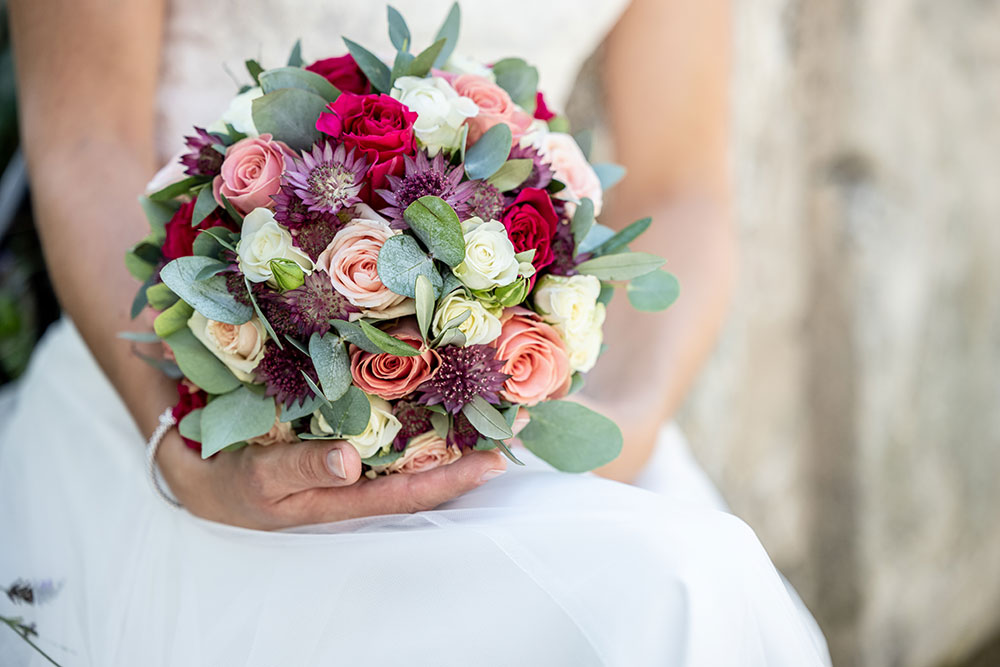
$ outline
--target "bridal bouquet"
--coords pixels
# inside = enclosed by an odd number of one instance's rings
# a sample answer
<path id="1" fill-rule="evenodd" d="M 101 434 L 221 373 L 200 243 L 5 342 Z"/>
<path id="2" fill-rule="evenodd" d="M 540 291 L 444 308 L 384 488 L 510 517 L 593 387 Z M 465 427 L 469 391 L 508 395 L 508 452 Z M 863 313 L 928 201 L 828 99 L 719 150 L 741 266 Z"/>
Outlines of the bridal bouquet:
<path id="1" fill-rule="evenodd" d="M 129 270 L 144 283 L 133 305 L 133 318 L 148 306 L 157 312 L 153 334 L 125 334 L 135 340 L 162 340 L 167 348 L 162 367 L 180 379 L 176 416 L 182 437 L 204 457 L 248 444 L 286 446 L 308 439 L 345 439 L 358 449 L 369 475 L 424 470 L 454 461 L 467 450 L 497 448 L 516 461 L 506 442 L 516 435 L 526 448 L 562 471 L 588 471 L 617 457 L 622 437 L 615 423 L 566 398 L 580 386 L 602 350 L 602 326 L 615 283 L 625 283 L 630 302 L 641 311 L 666 308 L 677 295 L 677 283 L 657 256 L 629 251 L 628 245 L 650 225 L 647 217 L 616 232 L 597 223 L 605 190 L 624 174 L 617 165 L 591 165 L 562 118 L 549 111 L 537 87 L 538 72 L 519 57 L 481 64 L 454 55 L 460 14 L 456 3 L 431 46 L 414 55 L 406 22 L 389 7 L 389 38 L 398 51 L 390 65 L 346 38 L 347 54 L 304 65 L 297 43 L 286 66 L 266 70 L 252 59 L 246 63 L 252 83 L 244 87 L 219 121 L 186 137 L 186 150 L 159 173 L 141 201 L 153 231 L 125 257 Z"/>

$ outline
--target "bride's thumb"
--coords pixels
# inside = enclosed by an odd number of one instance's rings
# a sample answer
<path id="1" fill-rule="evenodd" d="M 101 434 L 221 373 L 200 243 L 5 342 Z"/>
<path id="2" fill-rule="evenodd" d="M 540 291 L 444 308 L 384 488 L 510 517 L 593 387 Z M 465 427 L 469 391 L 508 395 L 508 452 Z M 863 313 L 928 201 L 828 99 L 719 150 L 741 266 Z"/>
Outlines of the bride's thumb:
<path id="1" fill-rule="evenodd" d="M 291 493 L 319 487 L 339 487 L 354 484 L 360 478 L 362 465 L 358 451 L 351 445 L 344 441 L 314 440 L 281 447 L 279 465 L 280 475 L 288 486 Z"/>

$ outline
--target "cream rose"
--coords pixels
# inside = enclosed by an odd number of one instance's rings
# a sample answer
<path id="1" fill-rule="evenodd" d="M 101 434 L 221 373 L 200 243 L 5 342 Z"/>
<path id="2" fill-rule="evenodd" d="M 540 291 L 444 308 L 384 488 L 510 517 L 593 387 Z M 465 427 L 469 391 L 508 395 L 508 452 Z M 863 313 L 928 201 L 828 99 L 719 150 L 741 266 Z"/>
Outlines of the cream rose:
<path id="1" fill-rule="evenodd" d="M 603 193 L 599 179 L 578 145 L 571 135 L 557 132 L 547 132 L 538 138 L 538 149 L 543 161 L 549 165 L 556 180 L 564 183 L 566 187 L 554 196 L 567 200 L 573 204 L 570 208 L 575 210 L 575 204 L 584 198 L 590 198 L 593 202 L 595 215 L 599 215 L 602 209 Z"/>
<path id="2" fill-rule="evenodd" d="M 515 250 L 502 223 L 494 220 L 486 222 L 476 216 L 462 223 L 466 252 L 464 261 L 454 268 L 453 272 L 466 287 L 475 290 L 484 290 L 509 284 L 518 278 L 520 267 Z"/>
<path id="3" fill-rule="evenodd" d="M 254 370 L 264 356 L 264 346 L 267 336 L 264 326 L 256 316 L 244 324 L 236 325 L 211 320 L 195 311 L 188 321 L 188 326 L 196 338 L 232 372 L 241 381 L 252 382 Z"/>
<path id="4" fill-rule="evenodd" d="M 471 99 L 460 96 L 445 79 L 438 77 L 425 78 L 410 76 L 397 78 L 390 94 L 411 110 L 417 113 L 417 120 L 413 125 L 415 135 L 430 156 L 436 156 L 441 150 L 452 151 L 459 149 L 462 136 L 461 128 L 466 120 L 478 115 L 478 107 Z"/>
<path id="5" fill-rule="evenodd" d="M 272 269 L 270 264 L 272 260 L 288 260 L 294 262 L 306 273 L 310 273 L 315 267 L 308 255 L 294 245 L 290 233 L 276 222 L 273 212 L 265 208 L 256 208 L 244 218 L 241 236 L 236 248 L 239 259 L 239 268 L 253 282 L 269 282 L 272 286 L 276 286 Z"/>
<path id="6" fill-rule="evenodd" d="M 378 473 L 392 473 L 413 474 L 428 471 L 443 465 L 448 465 L 458 460 L 462 455 L 461 449 L 454 445 L 450 445 L 433 431 L 412 437 L 401 457 L 386 466 L 378 466 L 373 469 Z"/>
<path id="7" fill-rule="evenodd" d="M 592 369 L 598 357 L 603 339 L 602 327 L 605 317 L 605 306 L 597 301 L 601 290 L 600 282 L 596 277 L 587 275 L 564 276 L 546 275 L 538 283 L 533 293 L 536 308 L 545 322 L 549 323 L 559 332 L 566 344 L 570 365 L 574 371 L 586 372 Z"/>
<path id="8" fill-rule="evenodd" d="M 471 74 L 482 77 L 493 83 L 496 81 L 495 75 L 492 69 L 483 63 L 468 57 L 453 53 L 449 58 L 444 67 L 445 71 L 452 73 L 457 76 L 464 74 Z"/>
<path id="9" fill-rule="evenodd" d="M 210 132 L 218 132 L 223 133 L 227 132 L 226 124 L 232 125 L 234 129 L 248 136 L 258 136 L 258 132 L 252 118 L 252 104 L 254 99 L 261 97 L 264 93 L 260 87 L 253 87 L 234 97 L 226 110 L 218 120 L 206 129 Z"/>
<path id="10" fill-rule="evenodd" d="M 487 344 L 493 341 L 500 335 L 501 325 L 499 317 L 502 312 L 500 308 L 489 309 L 482 302 L 467 296 L 460 290 L 446 296 L 438 305 L 432 323 L 432 331 L 435 336 L 441 333 L 446 323 L 468 312 L 469 316 L 457 327 L 465 336 L 467 345 Z"/>
<path id="11" fill-rule="evenodd" d="M 389 402 L 376 396 L 366 394 L 371 407 L 369 421 L 364 431 L 359 435 L 347 437 L 344 439 L 355 447 L 362 459 L 374 456 L 391 444 L 402 427 L 401 423 L 392 413 L 392 407 Z M 311 418 L 310 431 L 315 435 L 335 435 L 332 429 L 320 411 L 316 411 Z"/>

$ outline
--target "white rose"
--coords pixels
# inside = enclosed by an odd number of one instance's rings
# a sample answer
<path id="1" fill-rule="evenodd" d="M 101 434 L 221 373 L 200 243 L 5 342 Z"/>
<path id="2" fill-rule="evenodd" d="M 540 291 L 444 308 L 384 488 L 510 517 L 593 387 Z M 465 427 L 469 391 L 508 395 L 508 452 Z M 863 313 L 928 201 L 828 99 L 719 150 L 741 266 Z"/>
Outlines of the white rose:
<path id="1" fill-rule="evenodd" d="M 471 99 L 460 96 L 445 79 L 438 77 L 423 78 L 411 76 L 397 78 L 390 95 L 418 114 L 417 120 L 413 125 L 415 134 L 430 156 L 435 156 L 442 150 L 451 151 L 459 149 L 462 136 L 461 130 L 465 120 L 478 114 L 478 107 Z"/>
<path id="2" fill-rule="evenodd" d="M 371 406 L 369 422 L 365 430 L 359 435 L 349 437 L 345 439 L 356 448 L 362 458 L 368 458 L 377 454 L 384 448 L 391 444 L 402 427 L 401 423 L 392 413 L 392 407 L 389 402 L 379 397 L 366 394 Z"/>
<path id="3" fill-rule="evenodd" d="M 252 118 L 252 104 L 254 99 L 261 97 L 264 93 L 260 87 L 252 87 L 232 99 L 227 109 L 218 120 L 206 129 L 210 132 L 219 132 L 223 133 L 227 132 L 226 124 L 232 125 L 234 129 L 249 136 L 258 136 L 258 132 Z"/>
<path id="4" fill-rule="evenodd" d="M 265 208 L 256 208 L 244 218 L 241 236 L 236 248 L 239 259 L 239 268 L 253 282 L 269 282 L 273 287 L 275 284 L 270 262 L 279 259 L 289 260 L 295 263 L 306 273 L 310 273 L 314 267 L 313 262 L 306 253 L 294 246 L 290 233 L 276 222 L 273 212 Z"/>
<path id="5" fill-rule="evenodd" d="M 495 84 L 496 78 L 492 69 L 484 64 L 469 57 L 453 53 L 449 58 L 444 67 L 445 71 L 460 75 L 465 74 L 473 74 L 487 79 Z"/>
<path id="6" fill-rule="evenodd" d="M 530 147 L 539 150 L 546 136 L 549 132 L 547 122 L 539 119 L 534 119 L 531 123 L 526 131 L 521 137 L 518 145 L 523 148 Z"/>
<path id="7" fill-rule="evenodd" d="M 441 333 L 446 323 L 468 311 L 470 315 L 457 327 L 465 336 L 467 345 L 487 344 L 496 339 L 501 333 L 500 309 L 488 309 L 480 301 L 466 296 L 460 290 L 445 297 L 437 307 L 432 322 L 432 331 L 435 336 Z"/>
<path id="8" fill-rule="evenodd" d="M 476 216 L 462 223 L 466 252 L 464 261 L 454 268 L 453 272 L 466 287 L 475 290 L 484 290 L 509 284 L 516 280 L 521 267 L 512 244 L 502 223 L 494 220 L 486 222 Z"/>
<path id="9" fill-rule="evenodd" d="M 536 308 L 545 320 L 559 331 L 566 344 L 571 367 L 575 371 L 586 372 L 592 369 L 597 360 L 603 340 L 602 327 L 606 314 L 604 305 L 597 301 L 601 289 L 600 282 L 596 277 L 587 275 L 565 276 L 546 275 L 538 282 L 533 293 Z"/>
<path id="10" fill-rule="evenodd" d="M 214 355 L 242 382 L 252 382 L 254 370 L 264 356 L 264 343 L 267 337 L 263 324 L 256 316 L 246 323 L 239 325 L 228 324 L 208 319 L 196 311 L 188 320 L 188 326 L 196 338 Z"/>

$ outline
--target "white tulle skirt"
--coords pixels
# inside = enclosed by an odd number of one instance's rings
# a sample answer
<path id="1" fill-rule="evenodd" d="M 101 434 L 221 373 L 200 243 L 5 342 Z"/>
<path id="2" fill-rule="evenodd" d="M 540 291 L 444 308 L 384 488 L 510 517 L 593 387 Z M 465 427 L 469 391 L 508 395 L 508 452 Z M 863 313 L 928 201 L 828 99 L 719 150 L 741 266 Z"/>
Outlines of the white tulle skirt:
<path id="1" fill-rule="evenodd" d="M 828 664 L 825 645 L 809 614 L 784 584 L 750 528 L 719 508 L 718 496 L 689 457 L 679 430 L 667 427 L 645 481 L 660 493 L 599 479 L 554 472 L 535 460 L 435 511 L 356 520 L 280 533 L 251 531 L 208 522 L 167 506 L 153 495 L 142 472 L 143 440 L 71 325 L 62 321 L 48 332 L 18 393 L 17 406 L 0 431 L 0 580 L 52 579 L 62 583 L 59 594 L 45 605 L 25 609 L 0 600 L 0 614 L 18 613 L 36 621 L 40 646 L 66 667 L 273 665 L 788 665 L 798 667 Z M 0 664 L 47 664 L 0 627 Z"/>

